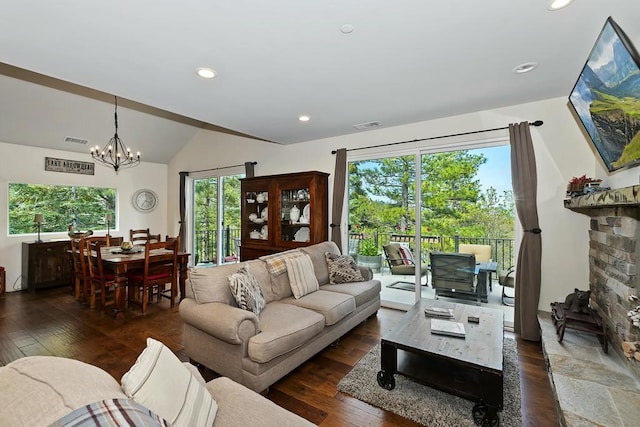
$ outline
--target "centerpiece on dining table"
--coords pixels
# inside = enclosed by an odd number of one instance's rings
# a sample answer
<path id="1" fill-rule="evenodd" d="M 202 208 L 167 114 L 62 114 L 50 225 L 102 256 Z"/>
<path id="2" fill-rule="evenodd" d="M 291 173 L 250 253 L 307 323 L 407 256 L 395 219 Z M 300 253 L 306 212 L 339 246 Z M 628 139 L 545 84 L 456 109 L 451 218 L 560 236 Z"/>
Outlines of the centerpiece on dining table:
<path id="1" fill-rule="evenodd" d="M 129 252 L 133 250 L 133 243 L 130 241 L 123 241 L 120 246 L 122 252 Z"/>

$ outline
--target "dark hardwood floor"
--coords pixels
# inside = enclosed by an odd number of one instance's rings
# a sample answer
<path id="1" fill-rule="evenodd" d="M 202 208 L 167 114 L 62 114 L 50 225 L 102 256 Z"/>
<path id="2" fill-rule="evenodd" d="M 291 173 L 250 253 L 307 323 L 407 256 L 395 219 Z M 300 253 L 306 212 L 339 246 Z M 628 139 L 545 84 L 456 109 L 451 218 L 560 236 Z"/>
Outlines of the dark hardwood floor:
<path id="1" fill-rule="evenodd" d="M 169 308 L 168 301 L 149 305 L 147 316 L 142 316 L 137 308 L 128 311 L 124 319 L 118 320 L 97 310 L 91 310 L 73 299 L 68 289 L 56 288 L 33 293 L 23 292 L 8 293 L 5 299 L 0 300 L 0 364 L 4 365 L 21 357 L 35 355 L 52 355 L 73 358 L 102 367 L 117 380 L 129 369 L 145 346 L 146 337 L 152 337 L 165 343 L 182 360 L 188 360 L 182 345 L 182 324 L 177 307 Z M 369 405 L 335 390 L 337 384 L 368 351 L 378 343 L 381 335 L 395 324 L 404 312 L 382 308 L 375 317 L 369 319 L 344 336 L 336 346 L 327 348 L 270 388 L 267 397 L 279 405 L 321 426 L 410 426 L 415 424 L 394 414 Z M 540 344 L 518 339 L 518 350 L 520 362 L 523 426 L 550 426 L 559 425 L 554 399 L 547 374 Z"/>

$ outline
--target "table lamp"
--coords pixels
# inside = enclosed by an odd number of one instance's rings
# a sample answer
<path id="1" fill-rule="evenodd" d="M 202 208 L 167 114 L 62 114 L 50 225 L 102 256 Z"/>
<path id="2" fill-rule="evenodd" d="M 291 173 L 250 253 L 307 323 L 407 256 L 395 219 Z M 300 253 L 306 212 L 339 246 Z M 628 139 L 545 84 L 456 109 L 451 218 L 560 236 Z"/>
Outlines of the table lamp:
<path id="1" fill-rule="evenodd" d="M 36 241 L 37 243 L 41 243 L 42 241 L 40 238 L 41 225 L 43 221 L 43 214 L 37 213 L 34 217 L 34 223 L 36 224 L 38 235 L 38 237 Z"/>
<path id="2" fill-rule="evenodd" d="M 110 222 L 112 221 L 113 217 L 111 213 L 107 213 L 105 216 L 105 220 L 107 225 L 107 236 L 109 236 L 110 232 Z"/>

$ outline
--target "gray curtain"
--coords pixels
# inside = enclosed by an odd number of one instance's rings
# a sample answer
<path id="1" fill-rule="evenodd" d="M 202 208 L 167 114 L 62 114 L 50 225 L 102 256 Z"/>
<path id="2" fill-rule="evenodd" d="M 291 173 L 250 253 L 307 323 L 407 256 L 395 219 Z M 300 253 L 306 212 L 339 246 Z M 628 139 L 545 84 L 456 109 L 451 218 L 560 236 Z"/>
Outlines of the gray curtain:
<path id="1" fill-rule="evenodd" d="M 250 178 L 255 176 L 254 167 L 254 165 L 257 163 L 255 162 L 245 162 L 244 167 L 245 165 L 245 176 L 246 178 Z"/>
<path id="2" fill-rule="evenodd" d="M 347 150 L 343 148 L 336 151 L 336 158 L 334 178 L 332 207 L 331 234 L 331 240 L 340 248 L 342 248 L 341 239 L 341 230 L 340 226 L 342 218 L 343 204 L 346 185 L 346 158 Z"/>
<path id="3" fill-rule="evenodd" d="M 509 124 L 511 151 L 511 160 L 512 178 L 515 206 L 524 231 L 524 235 L 519 250 L 516 269 L 515 308 L 514 330 L 524 339 L 535 341 L 540 340 L 540 334 L 537 316 L 541 283 L 541 232 L 538 221 L 537 202 L 537 178 L 535 156 L 528 121 L 517 124 Z"/>
<path id="4" fill-rule="evenodd" d="M 179 228 L 180 246 L 179 250 L 184 252 L 186 247 L 184 235 L 186 207 L 186 202 L 185 198 L 186 188 L 185 189 L 186 182 L 186 178 L 189 174 L 189 172 L 182 171 L 184 172 L 179 172 L 180 181 L 179 186 L 180 186 L 179 193 L 179 212 L 180 218 L 179 222 L 180 226 Z"/>

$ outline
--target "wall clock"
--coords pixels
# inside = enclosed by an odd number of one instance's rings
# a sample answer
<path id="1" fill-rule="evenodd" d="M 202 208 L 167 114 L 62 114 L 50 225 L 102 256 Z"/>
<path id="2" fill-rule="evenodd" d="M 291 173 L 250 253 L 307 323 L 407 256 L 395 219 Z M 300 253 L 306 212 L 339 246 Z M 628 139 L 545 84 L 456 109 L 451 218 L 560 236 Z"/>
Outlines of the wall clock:
<path id="1" fill-rule="evenodd" d="M 157 205 L 158 199 L 157 194 L 153 191 L 149 189 L 140 189 L 135 192 L 132 199 L 133 206 L 140 212 L 149 212 L 153 210 Z"/>

